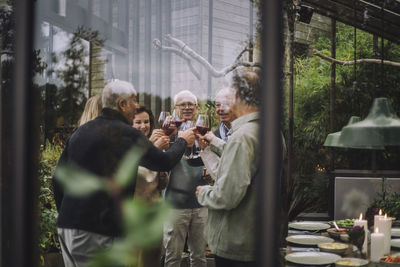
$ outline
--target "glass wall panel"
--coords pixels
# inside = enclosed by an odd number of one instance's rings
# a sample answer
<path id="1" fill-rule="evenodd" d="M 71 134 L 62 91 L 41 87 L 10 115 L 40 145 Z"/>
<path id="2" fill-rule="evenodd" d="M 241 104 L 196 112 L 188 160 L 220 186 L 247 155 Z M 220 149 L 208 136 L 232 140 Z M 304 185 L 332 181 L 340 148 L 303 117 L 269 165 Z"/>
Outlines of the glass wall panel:
<path id="1" fill-rule="evenodd" d="M 188 0 L 115 0 L 111 1 L 85 0 L 66 1 L 38 0 L 36 4 L 35 37 L 35 48 L 45 69 L 41 72 L 35 73 L 34 82 L 41 89 L 42 105 L 41 129 L 42 157 L 50 156 L 51 165 L 45 166 L 41 165 L 41 171 L 49 171 L 46 175 L 41 175 L 41 187 L 50 190 L 48 175 L 52 173 L 57 159 L 69 136 L 77 129 L 79 118 L 88 99 L 93 96 L 100 95 L 106 83 L 115 80 L 124 80 L 133 84 L 138 94 L 138 102 L 151 110 L 157 119 L 161 111 L 172 111 L 174 107 L 174 95 L 183 90 L 188 90 L 198 97 L 200 112 L 209 114 L 212 118 L 210 128 L 215 131 L 220 126 L 215 111 L 215 94 L 232 82 L 233 70 L 239 65 L 252 65 L 256 62 L 260 63 L 260 39 L 256 29 L 259 23 L 258 4 L 248 0 Z M 54 229 L 56 213 L 51 194 L 44 208 L 52 217 L 40 217 L 41 222 L 49 218 L 48 226 L 52 224 L 52 229 L 41 229 L 39 234 L 47 233 L 51 240 L 41 249 L 40 253 L 60 249 Z M 53 149 L 52 156 L 48 155 L 49 149 Z M 223 72 L 234 64 L 237 64 L 228 71 Z"/>

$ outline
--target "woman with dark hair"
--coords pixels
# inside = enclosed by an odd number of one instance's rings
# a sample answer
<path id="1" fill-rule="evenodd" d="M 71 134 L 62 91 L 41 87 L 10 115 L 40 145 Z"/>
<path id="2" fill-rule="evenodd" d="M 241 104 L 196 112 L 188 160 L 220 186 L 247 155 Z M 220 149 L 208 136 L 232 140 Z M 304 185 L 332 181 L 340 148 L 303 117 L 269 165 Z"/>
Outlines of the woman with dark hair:
<path id="1" fill-rule="evenodd" d="M 158 129 L 154 129 L 155 125 L 155 121 L 152 111 L 143 106 L 140 106 L 136 111 L 135 116 L 133 120 L 133 127 L 141 131 L 144 135 L 148 137 L 151 142 L 157 147 L 161 149 L 165 149 L 169 148 L 169 144 L 170 140 L 168 136 L 166 136 L 162 130 Z"/>
<path id="2" fill-rule="evenodd" d="M 165 189 L 168 183 L 168 174 L 165 172 L 158 173 L 158 172 L 151 171 L 143 167 L 139 166 L 135 192 L 135 198 L 143 200 L 149 204 L 155 204 L 162 200 L 161 195 L 161 190 Z M 165 135 L 163 130 L 155 129 L 154 117 L 151 111 L 142 105 L 141 107 L 137 108 L 135 116 L 133 120 L 133 127 L 139 130 L 157 147 L 161 149 L 168 149 L 170 140 L 168 136 Z M 156 266 L 160 266 L 161 252 L 161 239 L 160 243 L 150 248 L 140 249 L 138 252 L 138 267 Z"/>
<path id="3" fill-rule="evenodd" d="M 141 132 L 149 138 L 155 126 L 154 123 L 154 117 L 151 110 L 150 110 L 143 106 L 140 106 L 140 107 L 136 109 L 136 113 L 133 122 L 133 127 L 137 129 L 143 131 Z"/>

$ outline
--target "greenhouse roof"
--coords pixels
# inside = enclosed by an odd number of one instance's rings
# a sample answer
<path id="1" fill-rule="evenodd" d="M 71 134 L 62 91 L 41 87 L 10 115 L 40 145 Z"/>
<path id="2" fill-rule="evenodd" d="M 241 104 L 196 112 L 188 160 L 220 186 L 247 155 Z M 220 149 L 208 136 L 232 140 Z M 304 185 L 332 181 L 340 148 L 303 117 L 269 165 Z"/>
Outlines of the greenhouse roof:
<path id="1" fill-rule="evenodd" d="M 301 3 L 313 7 L 315 12 L 335 19 L 346 24 L 351 25 L 363 30 L 382 37 L 396 43 L 400 44 L 400 0 L 301 0 Z"/>

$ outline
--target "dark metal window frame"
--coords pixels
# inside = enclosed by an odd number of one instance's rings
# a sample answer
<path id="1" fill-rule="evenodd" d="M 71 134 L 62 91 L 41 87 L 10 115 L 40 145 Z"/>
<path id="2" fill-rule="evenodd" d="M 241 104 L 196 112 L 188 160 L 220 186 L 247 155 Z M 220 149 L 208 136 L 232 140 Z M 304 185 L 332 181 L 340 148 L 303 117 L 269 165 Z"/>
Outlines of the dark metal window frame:
<path id="1" fill-rule="evenodd" d="M 37 241 L 34 234 L 37 227 L 35 221 L 37 175 L 38 135 L 37 119 L 35 115 L 38 109 L 32 88 L 31 53 L 33 47 L 34 1 L 26 0 L 17 0 L 15 4 L 16 26 L 16 56 L 14 72 L 14 85 L 12 99 L 8 100 L 14 105 L 11 116 L 12 126 L 12 141 L 7 145 L 12 154 L 12 163 L 9 167 L 10 177 L 10 200 L 6 215 L 2 209 L 2 220 L 5 216 L 9 217 L 10 230 L 2 228 L 2 233 L 8 232 L 8 240 L 2 240 L 2 251 L 7 253 L 1 260 L 3 266 L 36 266 L 38 261 L 35 251 Z M 262 147 L 261 162 L 263 179 L 259 185 L 259 216 L 258 226 L 259 233 L 258 266 L 279 266 L 279 184 L 281 169 L 281 110 L 282 90 L 281 83 L 282 71 L 281 62 L 283 50 L 282 43 L 282 5 L 280 0 L 262 1 L 262 57 L 264 70 L 262 75 L 263 79 L 261 143 Z"/>
<path id="2" fill-rule="evenodd" d="M 7 103 L 7 114 L 1 114 L 7 118 L 2 118 L 2 127 L 11 126 L 7 131 L 7 143 L 3 143 L 1 172 L 2 176 L 2 208 L 1 212 L 2 226 L 1 232 L 2 256 L 1 260 L 2 266 L 36 266 L 39 261 L 35 252 L 37 245 L 35 234 L 37 228 L 36 219 L 36 187 L 38 155 L 38 130 L 36 113 L 37 107 L 36 95 L 32 85 L 32 62 L 34 1 L 28 0 L 14 1 L 15 21 L 15 58 L 13 72 L 13 84 L 10 99 L 3 99 L 2 104 Z M 3 161 L 4 151 L 8 156 L 7 162 Z"/>

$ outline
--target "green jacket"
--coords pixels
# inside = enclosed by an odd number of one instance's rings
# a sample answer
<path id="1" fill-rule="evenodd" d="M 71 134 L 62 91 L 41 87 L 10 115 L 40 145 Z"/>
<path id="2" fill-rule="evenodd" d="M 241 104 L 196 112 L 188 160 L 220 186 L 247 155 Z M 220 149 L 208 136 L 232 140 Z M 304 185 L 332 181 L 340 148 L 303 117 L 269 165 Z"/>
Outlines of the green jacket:
<path id="1" fill-rule="evenodd" d="M 241 117 L 232 122 L 232 134 L 229 140 L 226 144 L 215 138 L 211 143 L 211 150 L 221 155 L 221 159 L 217 172 L 217 177 L 213 186 L 205 186 L 199 191 L 198 200 L 201 205 L 209 208 L 209 212 L 207 224 L 205 230 L 206 239 L 211 250 L 215 255 L 232 260 L 245 261 L 255 261 L 255 253 L 256 201 L 256 189 L 254 185 L 254 178 L 258 172 L 259 152 L 259 140 L 258 136 L 259 128 L 259 112 L 255 112 Z"/>

